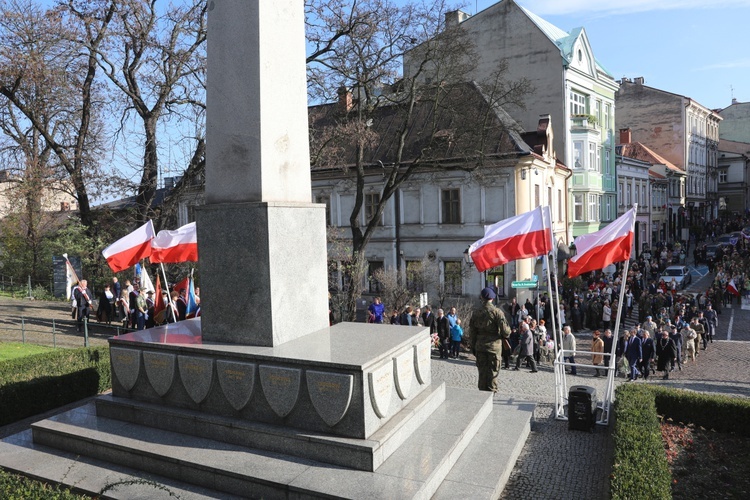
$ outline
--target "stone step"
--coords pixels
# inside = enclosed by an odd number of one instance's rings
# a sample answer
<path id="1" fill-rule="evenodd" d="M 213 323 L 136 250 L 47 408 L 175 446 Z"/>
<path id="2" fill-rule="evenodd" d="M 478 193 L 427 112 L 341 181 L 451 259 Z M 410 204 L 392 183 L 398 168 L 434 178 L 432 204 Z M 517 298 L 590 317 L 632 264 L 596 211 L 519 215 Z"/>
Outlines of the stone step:
<path id="1" fill-rule="evenodd" d="M 453 467 L 433 497 L 433 500 L 451 500 L 459 498 L 470 498 L 474 500 L 496 500 L 503 491 L 530 431 L 530 426 L 536 403 L 495 400 L 493 404 L 493 412 L 484 423 L 470 444 Z"/>
<path id="2" fill-rule="evenodd" d="M 184 500 L 238 500 L 245 497 L 191 485 L 185 482 L 156 475 L 62 451 L 33 443 L 30 429 L 0 440 L 0 467 L 8 471 L 53 484 L 64 484 L 77 492 L 115 500 L 132 500 L 136 499 L 161 500 L 173 500 L 177 498 Z"/>
<path id="3" fill-rule="evenodd" d="M 335 466 L 311 460 L 229 444 L 210 439 L 151 428 L 135 424 L 97 416 L 92 405 L 32 425 L 34 445 L 49 446 L 96 459 L 187 482 L 194 485 L 235 495 L 268 498 L 431 498 L 493 411 L 491 394 L 470 390 L 449 388 L 446 392 L 446 399 L 374 473 Z"/>
<path id="4" fill-rule="evenodd" d="M 113 397 L 108 395 L 98 397 L 95 402 L 97 416 L 129 422 L 149 427 L 191 435 L 263 450 L 287 454 L 331 464 L 367 471 L 375 471 L 445 400 L 445 383 L 435 383 L 423 391 L 368 439 L 359 439 L 337 436 L 208 414 L 186 409 L 173 408 L 130 399 Z"/>

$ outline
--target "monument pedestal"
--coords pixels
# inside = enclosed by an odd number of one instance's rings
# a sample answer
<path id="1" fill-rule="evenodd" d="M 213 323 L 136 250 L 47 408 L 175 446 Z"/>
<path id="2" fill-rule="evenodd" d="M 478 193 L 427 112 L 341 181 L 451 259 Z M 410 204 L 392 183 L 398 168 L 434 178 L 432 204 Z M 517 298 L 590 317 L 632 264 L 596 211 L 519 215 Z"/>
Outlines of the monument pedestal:
<path id="1" fill-rule="evenodd" d="M 327 249 L 325 226 L 325 205 L 306 203 L 245 202 L 205 205 L 196 211 L 196 224 L 200 246 L 201 286 L 210 292 L 201 296 L 202 334 L 204 341 L 266 346 L 278 345 L 328 326 Z"/>

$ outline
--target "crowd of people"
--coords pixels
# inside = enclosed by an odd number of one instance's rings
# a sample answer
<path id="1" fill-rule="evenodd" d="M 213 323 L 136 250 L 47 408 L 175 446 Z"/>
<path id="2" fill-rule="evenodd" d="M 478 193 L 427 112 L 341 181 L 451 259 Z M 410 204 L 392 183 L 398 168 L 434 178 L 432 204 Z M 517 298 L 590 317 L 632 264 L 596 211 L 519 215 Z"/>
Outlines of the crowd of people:
<path id="1" fill-rule="evenodd" d="M 373 301 L 368 307 L 368 323 L 381 324 L 388 322 L 392 325 L 409 326 L 420 326 L 429 328 L 434 344 L 438 349 L 441 359 L 458 359 L 461 351 L 461 345 L 464 335 L 461 319 L 457 317 L 457 309 L 452 306 L 447 314 L 441 307 L 434 314 L 431 306 L 427 305 L 423 308 L 415 308 L 410 305 L 406 306 L 403 311 L 393 310 L 389 318 L 386 318 L 385 307 L 380 297 L 375 297 Z"/>
<path id="2" fill-rule="evenodd" d="M 117 277 L 113 277 L 111 283 L 106 284 L 99 295 L 95 314 L 98 321 L 110 325 L 114 322 L 119 323 L 126 329 L 141 330 L 152 327 L 184 320 L 188 318 L 188 303 L 187 290 L 184 286 L 172 291 L 161 290 L 164 307 L 157 311 L 154 290 L 143 290 L 139 279 L 125 280 L 124 284 L 120 283 Z M 81 280 L 73 289 L 73 316 L 76 322 L 78 332 L 82 332 L 84 320 L 88 321 L 94 305 L 93 296 L 87 285 L 87 280 Z M 200 288 L 195 287 L 195 302 L 200 305 Z M 195 316 L 200 315 L 199 310 Z"/>

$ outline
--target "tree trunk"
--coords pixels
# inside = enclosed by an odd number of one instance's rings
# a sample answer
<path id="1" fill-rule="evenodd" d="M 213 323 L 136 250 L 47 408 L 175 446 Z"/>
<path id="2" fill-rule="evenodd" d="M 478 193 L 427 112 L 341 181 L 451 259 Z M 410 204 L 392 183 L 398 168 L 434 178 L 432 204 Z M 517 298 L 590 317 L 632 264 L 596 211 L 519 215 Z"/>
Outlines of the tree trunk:
<path id="1" fill-rule="evenodd" d="M 352 321 L 356 321 L 356 311 L 357 299 L 360 298 L 363 290 L 362 283 L 364 279 L 367 267 L 367 262 L 363 247 L 353 250 L 349 271 L 350 279 L 350 285 L 345 292 L 345 313 L 346 317 L 341 320 Z"/>
<path id="2" fill-rule="evenodd" d="M 154 210 L 152 205 L 157 187 L 158 171 L 158 156 L 156 138 L 156 125 L 157 119 L 153 116 L 144 119 L 144 128 L 145 138 L 143 171 L 136 198 L 137 212 L 137 219 L 139 223 L 143 223 L 152 218 L 154 214 Z"/>

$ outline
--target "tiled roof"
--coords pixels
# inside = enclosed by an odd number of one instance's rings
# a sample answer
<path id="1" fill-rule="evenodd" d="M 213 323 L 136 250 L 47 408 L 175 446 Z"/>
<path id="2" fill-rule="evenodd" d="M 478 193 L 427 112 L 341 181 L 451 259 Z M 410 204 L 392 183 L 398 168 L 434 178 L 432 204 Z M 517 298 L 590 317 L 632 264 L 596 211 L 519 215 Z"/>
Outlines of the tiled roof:
<path id="1" fill-rule="evenodd" d="M 496 156 L 530 154 L 533 149 L 520 138 L 524 130 L 499 106 L 488 111 L 488 99 L 474 82 L 447 87 L 442 87 L 437 91 L 447 93 L 443 106 L 435 106 L 434 99 L 429 94 L 417 102 L 406 137 L 401 162 L 407 163 L 416 158 L 432 162 L 463 161 L 477 157 L 477 150 L 482 147 L 484 156 Z M 336 153 L 313 166 L 313 170 L 355 165 L 355 142 L 350 135 L 336 135 L 336 129 L 347 122 L 338 102 L 310 107 L 308 111 L 313 138 L 329 139 L 327 149 Z M 387 165 L 395 163 L 399 145 L 399 132 L 404 123 L 402 106 L 392 104 L 378 107 L 368 124 L 367 129 L 372 138 L 365 146 L 364 159 L 366 164 L 376 165 L 380 162 Z M 480 146 L 476 129 L 488 112 L 491 119 L 485 130 L 487 134 L 484 141 Z"/>
<path id="2" fill-rule="evenodd" d="M 643 144 L 638 142 L 634 142 L 632 143 L 619 145 L 618 147 L 621 147 L 621 155 L 627 157 L 641 160 L 656 164 L 664 164 L 668 169 L 676 172 L 685 173 L 683 169 L 678 167 L 661 156 Z"/>

